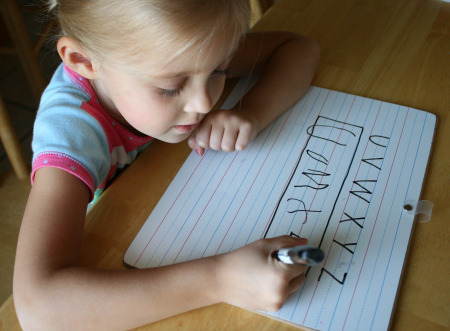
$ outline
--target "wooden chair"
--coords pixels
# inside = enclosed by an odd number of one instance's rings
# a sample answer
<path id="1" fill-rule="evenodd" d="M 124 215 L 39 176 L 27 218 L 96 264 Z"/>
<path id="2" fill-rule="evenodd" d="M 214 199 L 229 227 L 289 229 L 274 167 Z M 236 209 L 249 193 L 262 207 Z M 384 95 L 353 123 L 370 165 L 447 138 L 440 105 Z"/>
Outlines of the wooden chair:
<path id="1" fill-rule="evenodd" d="M 18 140 L 3 101 L 0 96 L 0 138 L 3 144 L 14 171 L 19 179 L 24 179 L 28 178 L 29 174 L 29 167 L 23 155 L 20 144 Z"/>
<path id="2" fill-rule="evenodd" d="M 249 24 L 252 26 L 256 24 L 256 23 L 273 4 L 275 2 L 272 0 L 250 0 L 251 7 L 252 11 L 251 23 Z"/>
<path id="3" fill-rule="evenodd" d="M 34 98 L 38 101 L 47 84 L 38 62 L 36 56 L 42 44 L 43 36 L 39 39 L 34 47 L 31 42 L 19 9 L 15 0 L 0 0 L 0 14 L 9 36 L 12 41 L 13 47 L 0 47 L 0 53 L 13 53 L 17 54 L 31 89 Z M 24 158 L 21 148 L 3 101 L 0 95 L 0 137 L 13 168 L 17 176 L 22 179 L 28 178 L 29 173 L 29 167 Z"/>
<path id="4" fill-rule="evenodd" d="M 36 57 L 37 49 L 36 52 L 31 42 L 19 9 L 15 0 L 0 0 L 0 7 L 1 17 L 7 29 L 13 44 L 13 48 L 4 47 L 0 49 L 0 53 L 9 53 L 13 52 L 17 54 L 23 68 L 33 94 L 38 101 L 46 85 L 46 81 Z"/>

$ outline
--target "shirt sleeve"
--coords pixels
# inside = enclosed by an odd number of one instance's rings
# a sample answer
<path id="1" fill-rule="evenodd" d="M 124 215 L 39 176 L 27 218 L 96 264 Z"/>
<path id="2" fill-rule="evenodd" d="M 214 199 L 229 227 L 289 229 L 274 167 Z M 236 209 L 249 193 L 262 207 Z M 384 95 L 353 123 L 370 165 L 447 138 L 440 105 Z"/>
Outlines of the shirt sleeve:
<path id="1" fill-rule="evenodd" d="M 95 118 L 81 108 L 83 103 L 87 101 L 85 95 L 78 89 L 67 84 L 58 84 L 58 80 L 65 80 L 60 75 L 64 75 L 62 71 L 55 73 L 54 79 L 44 93 L 42 98 L 40 107 L 34 125 L 32 146 L 33 152 L 32 170 L 31 179 L 33 184 L 35 172 L 42 167 L 56 167 L 72 174 L 83 181 L 90 188 L 92 200 L 96 189 L 105 179 L 109 171 L 111 163 L 108 142 L 107 138 L 101 126 Z"/>

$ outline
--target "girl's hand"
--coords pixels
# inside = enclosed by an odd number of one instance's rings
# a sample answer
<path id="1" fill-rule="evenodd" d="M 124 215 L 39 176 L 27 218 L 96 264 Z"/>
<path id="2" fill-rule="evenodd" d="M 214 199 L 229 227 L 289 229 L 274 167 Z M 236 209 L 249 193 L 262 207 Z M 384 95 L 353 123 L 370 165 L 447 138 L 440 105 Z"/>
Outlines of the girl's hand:
<path id="1" fill-rule="evenodd" d="M 277 237 L 277 238 L 260 240 L 242 248 L 229 253 L 217 256 L 217 266 L 216 271 L 217 286 L 220 298 L 225 302 L 248 309 L 271 311 L 276 311 L 281 308 L 288 296 L 300 288 L 304 281 L 307 267 L 303 265 L 287 265 L 272 257 L 272 254 L 276 252 L 280 248 L 306 244 L 308 240 L 295 238 L 288 236 Z"/>
<path id="2" fill-rule="evenodd" d="M 251 141 L 256 137 L 259 131 L 257 120 L 241 110 L 220 110 L 207 114 L 199 125 L 195 133 L 189 138 L 188 143 L 191 148 L 196 151 L 198 155 L 203 155 L 205 149 L 221 150 L 226 152 L 241 151 L 246 148 Z"/>

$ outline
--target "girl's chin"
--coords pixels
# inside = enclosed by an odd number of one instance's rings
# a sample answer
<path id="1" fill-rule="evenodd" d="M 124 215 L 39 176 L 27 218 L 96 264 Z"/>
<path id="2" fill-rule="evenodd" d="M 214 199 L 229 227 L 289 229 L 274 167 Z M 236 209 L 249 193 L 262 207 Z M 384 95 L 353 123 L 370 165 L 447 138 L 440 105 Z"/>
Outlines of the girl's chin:
<path id="1" fill-rule="evenodd" d="M 185 140 L 190 136 L 190 132 L 188 133 L 180 134 L 182 133 L 177 132 L 177 134 L 163 135 L 165 136 L 157 137 L 153 137 L 155 138 L 162 141 L 169 143 L 177 143 L 181 142 Z"/>

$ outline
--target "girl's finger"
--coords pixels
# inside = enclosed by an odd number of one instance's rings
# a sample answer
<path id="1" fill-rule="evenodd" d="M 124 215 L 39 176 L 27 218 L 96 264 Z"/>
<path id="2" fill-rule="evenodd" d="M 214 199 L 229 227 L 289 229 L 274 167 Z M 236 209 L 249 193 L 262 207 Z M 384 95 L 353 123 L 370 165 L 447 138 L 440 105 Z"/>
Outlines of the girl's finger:
<path id="1" fill-rule="evenodd" d="M 237 136 L 236 142 L 234 148 L 239 151 L 241 151 L 245 149 L 249 143 L 253 138 L 252 136 L 254 132 L 250 125 L 245 125 L 240 128 L 240 129 Z"/>
<path id="2" fill-rule="evenodd" d="M 305 273 L 303 272 L 302 274 L 292 279 L 289 284 L 288 289 L 289 293 L 291 294 L 297 291 L 303 284 L 305 280 Z"/>
<path id="3" fill-rule="evenodd" d="M 224 127 L 222 126 L 213 126 L 211 129 L 209 140 L 209 147 L 214 150 L 221 150 L 222 142 L 224 134 Z"/>
<path id="4" fill-rule="evenodd" d="M 233 127 L 227 127 L 225 129 L 221 145 L 222 150 L 227 152 L 231 152 L 235 150 L 236 139 L 237 139 L 239 132 L 237 128 Z"/>
<path id="5" fill-rule="evenodd" d="M 202 122 L 198 128 L 197 127 L 197 131 L 195 134 L 195 143 L 193 144 L 195 148 L 193 148 L 194 150 L 198 147 L 203 148 L 205 149 L 210 147 L 210 140 L 211 132 L 212 128 L 210 124 L 206 124 L 202 125 Z"/>

